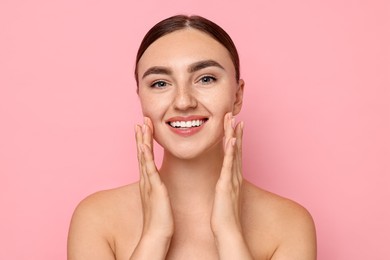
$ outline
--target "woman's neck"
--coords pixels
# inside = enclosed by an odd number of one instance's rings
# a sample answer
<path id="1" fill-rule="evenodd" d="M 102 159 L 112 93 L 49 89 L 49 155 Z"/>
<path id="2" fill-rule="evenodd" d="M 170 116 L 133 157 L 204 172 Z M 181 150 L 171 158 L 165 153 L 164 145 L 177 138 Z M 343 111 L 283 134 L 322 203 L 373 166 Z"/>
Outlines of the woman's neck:
<path id="1" fill-rule="evenodd" d="M 211 208 L 214 196 L 216 182 L 218 181 L 223 161 L 224 154 L 222 142 L 211 149 L 205 152 L 201 155 L 192 159 L 181 159 L 176 157 L 170 153 L 165 152 L 161 168 L 160 169 L 160 175 L 162 180 L 166 186 L 172 203 L 172 207 L 178 211 L 183 212 L 189 207 L 191 207 L 191 212 L 194 212 L 195 208 L 203 212 L 205 208 Z"/>

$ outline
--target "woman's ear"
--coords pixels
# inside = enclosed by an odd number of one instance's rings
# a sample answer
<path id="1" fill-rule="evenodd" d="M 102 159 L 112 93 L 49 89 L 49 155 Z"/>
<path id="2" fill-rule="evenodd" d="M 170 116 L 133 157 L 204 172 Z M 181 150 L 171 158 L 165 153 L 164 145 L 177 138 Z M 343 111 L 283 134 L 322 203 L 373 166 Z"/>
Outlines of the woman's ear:
<path id="1" fill-rule="evenodd" d="M 243 102 L 243 97 L 244 87 L 245 83 L 244 80 L 240 79 L 238 83 L 238 86 L 235 95 L 235 100 L 233 110 L 233 115 L 237 115 L 241 110 Z"/>

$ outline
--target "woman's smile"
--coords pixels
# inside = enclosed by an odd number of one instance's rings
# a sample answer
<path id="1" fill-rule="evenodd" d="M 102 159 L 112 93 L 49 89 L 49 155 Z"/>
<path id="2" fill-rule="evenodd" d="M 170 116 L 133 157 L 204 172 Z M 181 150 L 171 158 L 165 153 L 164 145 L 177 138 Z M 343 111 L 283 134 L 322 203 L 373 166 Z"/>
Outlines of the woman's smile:
<path id="1" fill-rule="evenodd" d="M 204 116 L 201 116 L 196 115 L 192 116 L 187 116 L 185 117 L 179 116 L 168 119 L 167 124 L 169 127 L 174 133 L 179 135 L 183 137 L 188 137 L 193 135 L 199 132 L 204 126 L 208 120 L 208 118 Z"/>

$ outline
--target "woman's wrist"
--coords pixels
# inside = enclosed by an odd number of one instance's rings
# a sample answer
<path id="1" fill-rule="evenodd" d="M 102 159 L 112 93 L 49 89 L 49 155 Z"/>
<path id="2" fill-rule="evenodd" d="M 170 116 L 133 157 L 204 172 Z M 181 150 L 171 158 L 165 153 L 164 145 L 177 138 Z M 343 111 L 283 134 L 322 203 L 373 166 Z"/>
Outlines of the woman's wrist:
<path id="1" fill-rule="evenodd" d="M 249 260 L 254 258 L 251 255 L 248 247 L 246 243 L 243 235 L 240 230 L 235 230 L 237 231 L 225 232 L 222 234 L 214 234 L 215 241 L 216 245 L 219 255 L 219 259 L 223 260 L 226 259 L 236 259 Z"/>
<path id="2" fill-rule="evenodd" d="M 244 240 L 243 237 L 242 233 L 238 230 L 225 230 L 224 232 L 214 233 L 214 239 L 217 245 L 217 247 L 230 244 L 233 243 L 239 242 L 242 240 Z"/>
<path id="3" fill-rule="evenodd" d="M 153 235 L 144 234 L 140 239 L 140 240 L 135 250 L 130 258 L 130 260 L 154 259 L 158 260 L 159 259 L 165 259 L 167 253 L 169 249 L 171 238 L 166 236 L 161 237 Z"/>

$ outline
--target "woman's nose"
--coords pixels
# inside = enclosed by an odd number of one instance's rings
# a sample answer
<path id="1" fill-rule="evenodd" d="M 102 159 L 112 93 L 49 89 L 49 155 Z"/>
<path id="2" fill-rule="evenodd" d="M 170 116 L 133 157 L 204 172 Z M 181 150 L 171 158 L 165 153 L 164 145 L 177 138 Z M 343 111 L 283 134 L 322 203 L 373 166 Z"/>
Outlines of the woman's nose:
<path id="1" fill-rule="evenodd" d="M 195 108 L 197 105 L 197 101 L 193 94 L 191 90 L 191 86 L 182 86 L 178 87 L 175 94 L 175 98 L 173 102 L 174 107 L 177 109 L 182 110 L 186 110 L 191 108 Z"/>

